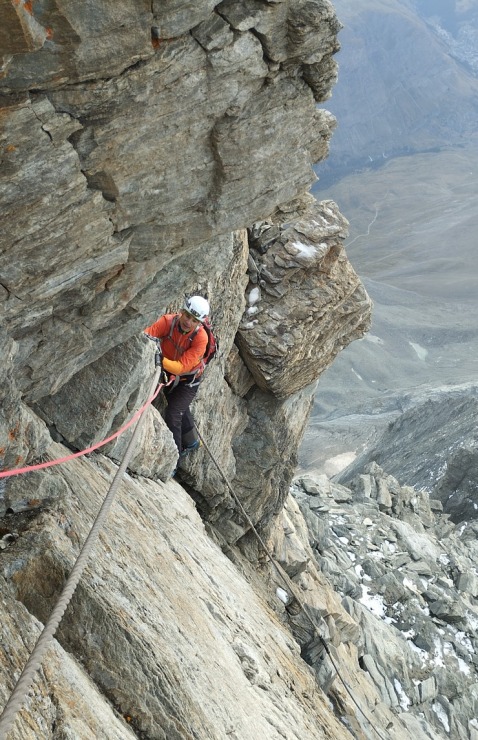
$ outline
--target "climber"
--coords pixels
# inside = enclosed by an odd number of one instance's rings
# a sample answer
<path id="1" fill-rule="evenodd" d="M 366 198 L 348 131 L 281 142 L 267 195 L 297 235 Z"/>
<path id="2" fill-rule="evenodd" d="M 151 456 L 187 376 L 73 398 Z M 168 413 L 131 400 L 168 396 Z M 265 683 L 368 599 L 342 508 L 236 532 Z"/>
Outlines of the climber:
<path id="1" fill-rule="evenodd" d="M 203 325 L 209 314 L 209 302 L 201 296 L 193 296 L 186 299 L 184 306 L 178 314 L 165 314 L 144 331 L 148 336 L 161 339 L 162 365 L 169 379 L 174 378 L 173 384 L 164 389 L 167 405 L 165 421 L 173 435 L 180 457 L 198 448 L 200 443 L 189 407 L 197 392 L 205 365 L 203 360 L 208 344 L 208 334 Z"/>

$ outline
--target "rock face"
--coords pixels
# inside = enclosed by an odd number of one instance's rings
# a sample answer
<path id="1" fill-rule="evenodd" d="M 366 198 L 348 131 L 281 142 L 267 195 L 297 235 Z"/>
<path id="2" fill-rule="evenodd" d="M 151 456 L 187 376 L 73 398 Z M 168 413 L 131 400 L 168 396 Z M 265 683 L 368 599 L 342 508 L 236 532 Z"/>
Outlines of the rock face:
<path id="1" fill-rule="evenodd" d="M 427 400 L 415 400 L 407 410 L 391 423 L 383 434 L 347 468 L 336 477 L 337 482 L 348 483 L 364 465 L 374 461 L 384 466 L 394 475 L 400 475 L 404 482 L 426 491 L 442 502 L 444 510 L 454 522 L 476 519 L 478 510 L 477 467 L 477 437 L 476 433 L 477 385 L 465 384 L 450 390 L 437 390 L 429 394 Z"/>
<path id="2" fill-rule="evenodd" d="M 102 716 L 113 715 L 112 729 L 106 724 L 96 737 L 215 738 L 291 737 L 346 738 L 348 734 L 324 702 L 312 699 L 318 690 L 311 672 L 305 669 L 298 646 L 285 628 L 285 609 L 272 593 L 256 591 L 207 535 L 190 497 L 174 481 L 167 484 L 127 479 L 123 484 L 114 517 L 102 535 L 102 543 L 69 607 L 58 636 L 68 652 L 77 656 L 84 672 L 75 689 L 85 698 L 92 694 L 91 679 L 110 702 L 103 701 Z M 5 593 L 7 613 L 15 603 L 10 590 L 43 622 L 53 607 L 64 577 L 70 569 L 108 487 L 115 466 L 104 457 L 98 460 L 69 463 L 49 476 L 58 479 L 62 493 L 54 510 L 43 512 L 33 530 L 29 528 L 2 554 L 2 570 L 11 584 Z M 48 709 L 39 735 L 28 724 L 28 713 L 23 714 L 12 736 L 20 738 L 55 737 L 56 721 L 63 729 L 78 722 L 77 737 L 95 737 L 89 715 L 80 723 L 81 702 L 74 700 L 70 719 L 62 719 L 64 686 L 79 667 L 70 657 L 64 666 L 48 664 L 48 678 L 53 682 L 58 674 L 60 685 L 35 686 L 35 714 Z M 9 687 L 21 658 L 9 657 L 2 675 Z M 33 617 L 24 617 L 17 629 L 32 643 L 28 631 Z M 62 455 L 61 446 L 53 446 L 52 455 Z M 99 699 L 92 695 L 90 711 L 94 710 Z M 64 652 L 57 646 L 54 664 Z"/>
<path id="3" fill-rule="evenodd" d="M 32 690 L 16 720 L 12 737 L 199 738 L 344 738 L 362 731 L 345 696 L 336 712 L 324 694 L 333 679 L 328 668 L 316 671 L 300 657 L 301 620 L 291 625 L 284 605 L 269 594 L 271 576 L 251 527 L 256 524 L 264 537 L 272 537 L 288 494 L 317 379 L 341 348 L 367 330 L 372 305 L 343 252 L 346 222 L 332 202 L 312 206 L 313 163 L 326 158 L 335 120 L 316 104 L 328 97 L 335 79 L 338 21 L 328 0 L 232 3 L 211 1 L 134 3 L 124 0 L 79 9 L 68 3 L 16 3 L 2 9 L 1 158 L 0 328 L 4 350 L 0 367 L 0 457 L 4 470 L 67 456 L 112 438 L 101 450 L 52 468 L 0 480 L 0 567 L 5 586 L 1 608 L 7 644 L 0 691 L 5 704 L 41 623 L 47 619 L 84 540 L 133 431 L 113 437 L 145 403 L 154 370 L 154 348 L 141 332 L 165 310 L 180 308 L 186 291 L 208 296 L 221 352 L 207 372 L 192 410 L 206 444 L 196 455 L 182 461 L 177 482 L 170 479 L 178 454 L 158 408 L 148 408 L 140 439 L 112 514 Z M 328 604 L 327 634 L 347 646 L 358 633 L 355 624 L 333 596 L 314 596 L 318 605 Z M 245 326 L 254 285 L 264 293 L 256 330 Z M 266 252 L 257 246 L 269 225 L 277 235 Z M 310 634 L 307 656 L 317 654 L 316 635 Z"/>
<path id="4" fill-rule="evenodd" d="M 306 521 L 310 551 L 304 545 L 300 517 L 295 516 L 282 536 L 289 544 L 283 550 L 283 560 L 297 571 L 320 569 L 322 577 L 332 584 L 358 631 L 353 637 L 359 664 L 375 686 L 381 702 L 395 713 L 394 726 L 406 726 L 410 736 L 432 738 L 476 738 L 478 730 L 476 719 L 477 702 L 476 661 L 478 613 L 476 561 L 477 552 L 476 521 L 456 528 L 442 511 L 441 504 L 426 493 L 400 484 L 373 462 L 367 466 L 345 487 L 323 476 L 305 475 L 294 482 L 291 492 Z M 338 632 L 344 637 L 348 632 L 342 628 Z M 374 701 L 368 697 L 369 710 Z M 302 540 L 302 557 L 298 556 Z"/>
<path id="5" fill-rule="evenodd" d="M 210 3 L 200 3 L 184 28 L 184 7 L 176 8 L 162 37 L 162 3 L 151 13 L 135 11 L 130 3 L 119 13 L 88 20 L 112 36 L 101 56 L 97 51 L 101 35 L 91 44 L 91 27 L 66 7 L 51 20 L 53 25 L 39 30 L 40 18 L 30 20 L 44 41 L 39 51 L 11 56 L 0 85 L 6 101 L 2 139 L 4 157 L 2 199 L 4 245 L 0 267 L 4 296 L 4 324 L 21 346 L 15 365 L 22 391 L 35 399 L 54 392 L 82 367 L 147 325 L 177 295 L 205 280 L 206 268 L 199 278 L 191 265 L 209 258 L 212 278 L 224 269 L 220 236 L 268 216 L 277 204 L 290 202 L 316 179 L 311 164 L 326 156 L 332 125 L 331 115 L 315 107 L 314 92 L 302 76 L 302 67 L 313 58 L 310 35 L 294 42 L 294 54 L 284 70 L 271 60 L 267 63 L 252 20 L 246 31 L 227 26 L 230 32 L 208 51 L 189 32 L 199 24 L 222 20 Z M 316 58 L 337 48 L 331 6 L 322 2 L 282 4 L 298 25 L 320 24 L 323 32 L 315 39 Z M 285 18 L 273 6 L 264 5 L 261 16 L 270 18 L 263 38 L 273 37 Z M 133 38 L 119 56 L 115 28 L 125 23 L 134 25 Z M 62 357 L 49 355 L 52 338 L 62 335 Z M 54 384 L 48 370 L 55 358 L 56 371 Z M 157 34 L 152 41 L 147 21 Z M 115 62 L 102 63 L 102 55 Z"/>
<path id="6" fill-rule="evenodd" d="M 312 203 L 302 219 L 282 224 L 263 222 L 254 225 L 251 238 L 249 281 L 247 293 L 247 307 L 238 336 L 238 345 L 258 386 L 273 393 L 279 398 L 287 396 L 311 383 L 329 365 L 340 350 L 354 338 L 362 337 L 368 327 L 370 300 L 345 256 L 342 244 L 347 232 L 346 223 L 333 202 Z"/>

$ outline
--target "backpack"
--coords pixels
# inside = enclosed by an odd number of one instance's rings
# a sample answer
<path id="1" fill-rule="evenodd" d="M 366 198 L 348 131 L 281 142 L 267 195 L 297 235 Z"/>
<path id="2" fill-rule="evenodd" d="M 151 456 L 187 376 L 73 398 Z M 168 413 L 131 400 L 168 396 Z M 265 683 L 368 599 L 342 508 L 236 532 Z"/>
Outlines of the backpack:
<path id="1" fill-rule="evenodd" d="M 203 326 L 208 336 L 208 340 L 205 352 L 202 361 L 204 363 L 204 367 L 215 357 L 219 350 L 219 343 L 218 339 L 215 335 L 211 324 L 208 317 L 202 323 Z"/>
<path id="2" fill-rule="evenodd" d="M 209 318 L 207 318 L 201 323 L 206 332 L 208 338 L 205 352 L 201 361 L 201 367 L 193 373 L 195 379 L 197 375 L 202 375 L 206 366 L 216 355 L 219 349 L 219 343 L 218 339 L 215 335 L 211 324 Z M 171 323 L 168 338 L 171 339 L 173 331 L 177 323 L 179 316 L 175 316 Z M 194 337 L 199 330 L 200 326 L 198 326 L 189 338 L 190 343 L 192 343 Z"/>

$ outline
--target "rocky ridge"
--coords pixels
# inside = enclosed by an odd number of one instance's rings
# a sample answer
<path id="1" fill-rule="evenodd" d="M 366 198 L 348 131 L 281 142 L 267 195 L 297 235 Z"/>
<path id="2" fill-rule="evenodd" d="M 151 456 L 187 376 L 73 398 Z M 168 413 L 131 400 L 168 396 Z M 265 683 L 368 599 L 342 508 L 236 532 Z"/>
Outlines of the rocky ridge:
<path id="1" fill-rule="evenodd" d="M 428 493 L 401 485 L 375 463 L 370 463 L 345 486 L 324 475 L 305 474 L 294 481 L 286 510 L 289 522 L 285 537 L 291 540 L 290 552 L 295 556 L 283 559 L 285 567 L 294 563 L 295 573 L 306 573 L 313 563 L 341 597 L 343 606 L 360 629 L 354 641 L 360 666 L 367 672 L 385 704 L 393 708 L 414 737 L 478 738 L 476 663 L 478 618 L 477 529 L 474 521 L 455 526 L 442 510 L 441 502 L 429 498 Z M 309 551 L 305 548 L 300 519 L 297 515 L 298 506 L 307 524 Z"/>
<path id="2" fill-rule="evenodd" d="M 346 484 L 366 465 L 374 461 L 387 466 L 387 471 L 399 477 L 403 482 L 429 494 L 441 502 L 444 510 L 455 523 L 466 522 L 477 518 L 477 437 L 476 430 L 477 388 L 475 383 L 465 383 L 455 387 L 430 390 L 425 393 L 412 394 L 402 402 L 403 409 L 354 462 L 337 475 L 337 481 Z"/>
<path id="3" fill-rule="evenodd" d="M 2 148 L 0 275 L 3 355 L 0 371 L 0 451 L 4 468 L 58 458 L 112 435 L 141 406 L 152 378 L 154 349 L 141 331 L 166 308 L 179 308 L 186 290 L 208 294 L 222 351 L 207 373 L 193 410 L 199 427 L 241 502 L 319 622 L 312 628 L 298 602 L 277 599 L 278 582 L 254 535 L 204 448 L 183 462 L 177 481 L 170 478 L 178 453 L 157 409 L 149 407 L 138 448 L 95 552 L 12 731 L 11 738 L 257 738 L 365 738 L 371 735 L 370 715 L 388 738 L 431 737 L 437 726 L 432 712 L 425 719 L 396 705 L 393 692 L 384 693 L 361 658 L 362 615 L 343 604 L 314 558 L 304 517 L 288 495 L 318 376 L 342 347 L 368 330 L 371 303 L 343 250 L 346 222 L 332 202 L 316 204 L 307 191 L 314 178 L 312 164 L 326 157 L 335 119 L 315 105 L 328 97 L 335 78 L 338 20 L 326 0 L 232 3 L 166 1 L 140 4 L 122 0 L 93 13 L 60 2 L 56 8 L 28 3 L 8 7 L 1 82 Z M 56 601 L 125 450 L 128 434 L 101 451 L 53 468 L 15 477 L 0 486 L 3 660 L 0 691 L 4 705 L 38 633 Z M 317 629 L 353 690 L 353 700 L 324 656 Z M 455 703 L 455 727 L 466 727 L 470 707 L 465 702 L 460 717 Z M 440 683 L 438 697 L 454 698 Z"/>

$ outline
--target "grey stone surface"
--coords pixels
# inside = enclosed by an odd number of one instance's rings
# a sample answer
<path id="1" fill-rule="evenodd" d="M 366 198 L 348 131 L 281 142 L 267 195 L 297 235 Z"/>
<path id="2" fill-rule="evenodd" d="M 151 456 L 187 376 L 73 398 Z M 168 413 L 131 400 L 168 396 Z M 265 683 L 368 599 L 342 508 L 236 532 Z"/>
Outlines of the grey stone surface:
<path id="1" fill-rule="evenodd" d="M 76 4 L 62 2 L 9 5 L 0 37 L 8 46 L 2 74 L 0 308 L 4 352 L 0 370 L 2 464 L 13 467 L 40 457 L 51 461 L 112 433 L 140 406 L 152 372 L 152 350 L 140 333 L 163 312 L 180 308 L 185 292 L 200 292 L 210 299 L 221 351 L 208 370 L 193 407 L 197 425 L 251 519 L 245 518 L 205 447 L 181 462 L 176 481 L 168 478 L 177 453 L 159 415 L 150 409 L 141 439 L 94 552 L 58 632 L 53 661 L 45 663 L 41 685 L 22 711 L 15 737 L 64 737 L 252 738 L 341 738 L 366 736 L 354 705 L 335 679 L 335 669 L 319 637 L 329 641 L 336 664 L 357 685 L 357 699 L 382 728 L 393 722 L 390 740 L 407 740 L 407 729 L 391 710 L 401 703 L 395 679 L 407 683 L 406 661 L 394 649 L 394 672 L 385 673 L 383 635 L 371 638 L 364 606 L 355 604 L 363 583 L 349 548 L 359 546 L 345 522 L 354 495 L 339 484 L 318 480 L 305 519 L 288 491 L 318 377 L 344 345 L 361 335 L 369 323 L 370 301 L 342 248 L 347 224 L 329 200 L 306 214 L 314 163 L 326 157 L 335 119 L 315 102 L 327 98 L 335 78 L 338 21 L 326 0 L 236 3 L 195 2 Z M 1 573 L 7 582 L 0 606 L 7 666 L 17 675 L 31 645 L 33 619 L 46 620 L 106 494 L 128 440 L 127 435 L 106 450 L 16 479 L 1 488 Z M 375 524 L 384 517 L 377 494 L 359 505 L 369 521 L 362 570 L 386 575 L 376 553 L 392 558 L 394 542 L 407 554 L 402 570 L 418 592 L 422 574 L 410 572 L 417 522 L 425 509 L 383 475 L 392 505 L 407 518 L 384 534 Z M 269 305 L 274 342 L 267 336 L 241 342 L 252 285 Z M 251 521 L 260 528 L 298 594 L 286 605 L 275 598 L 276 578 L 251 530 Z M 437 678 L 437 696 L 449 697 L 463 686 L 445 670 Z M 383 695 L 359 662 L 366 653 L 387 685 Z M 450 585 L 436 581 L 432 603 L 451 598 Z M 471 715 L 465 692 L 453 716 L 457 724 Z M 4 701 L 14 681 L 7 669 L 0 681 Z M 468 648 L 454 631 L 454 644 L 468 666 Z M 311 625 L 300 603 L 303 597 L 321 628 Z M 441 548 L 436 542 L 421 557 L 426 565 Z M 463 573 L 468 561 L 455 545 L 455 560 Z M 320 318 L 320 330 L 293 333 Z M 268 364 L 267 344 L 276 352 L 276 366 Z M 404 610 L 400 624 L 408 629 L 412 613 Z M 380 586 L 391 594 L 396 584 L 391 578 Z M 307 282 L 307 311 L 299 295 Z M 323 515 L 338 519 L 326 530 Z M 322 688 L 335 693 L 331 704 Z M 457 597 L 474 612 L 463 593 Z"/>
<path id="2" fill-rule="evenodd" d="M 27 705 L 17 715 L 11 731 L 7 736 L 13 740 L 35 740 L 62 736 L 66 738 L 84 738 L 90 740 L 97 738 L 113 740 L 133 740 L 137 736 L 124 719 L 108 704 L 94 683 L 87 675 L 78 662 L 54 640 L 48 651 L 48 658 L 35 678 Z M 0 576 L 3 603 L 2 610 L 2 639 L 4 647 L 0 656 L 2 679 L 0 683 L 0 700 L 4 706 L 41 632 L 42 625 L 14 596 L 14 592 L 8 579 Z"/>
<path id="3" fill-rule="evenodd" d="M 90 2 L 87 7 L 63 1 L 57 3 L 54 10 L 48 3 L 42 1 L 34 6 L 27 3 L 15 5 L 13 10 L 7 11 L 4 22 L 6 62 L 0 88 L 7 92 L 23 92 L 32 88 L 56 87 L 81 80 L 96 78 L 100 71 L 106 77 L 118 75 L 126 68 L 152 55 L 154 51 L 151 42 L 151 4 L 142 0 L 104 1 L 100 9 Z"/>
<path id="4" fill-rule="evenodd" d="M 460 590 L 457 585 L 465 572 L 471 576 L 462 582 L 464 587 L 476 577 L 477 541 L 473 534 L 474 523 L 451 528 L 444 537 L 440 512 L 432 514 L 426 494 L 401 485 L 374 462 L 351 481 L 352 500 L 337 502 L 329 495 L 334 483 L 327 487 L 321 475 L 316 478 L 319 492 L 312 496 L 306 493 L 314 477 L 310 472 L 295 479 L 291 490 L 307 522 L 310 544 L 314 558 L 306 567 L 311 569 L 315 560 L 323 576 L 342 597 L 342 603 L 353 620 L 360 625 L 360 635 L 355 638 L 361 667 L 368 673 L 384 703 L 399 712 L 400 722 L 407 727 L 415 727 L 419 737 L 444 737 L 441 712 L 435 707 L 438 699 L 449 718 L 451 737 L 467 738 L 469 723 L 474 723 L 476 679 L 475 651 L 478 604 L 472 588 Z M 369 499 L 362 496 L 363 479 L 373 480 L 373 488 L 377 493 L 384 484 L 391 495 L 391 505 L 386 510 L 379 506 L 371 516 Z M 317 498 L 327 505 L 326 509 L 318 505 Z M 314 519 L 320 519 L 320 527 L 312 524 Z"/>
<path id="5" fill-rule="evenodd" d="M 110 704 L 131 723 L 131 735 L 165 738 L 193 736 L 218 740 L 228 735 L 251 740 L 258 737 L 325 738 L 348 738 L 350 733 L 339 723 L 324 698 L 319 700 L 314 676 L 301 659 L 299 648 L 272 605 L 275 598 L 249 571 L 250 583 L 207 535 L 191 498 L 174 480 L 166 484 L 126 478 L 122 483 L 107 524 L 59 630 L 58 639 L 70 653 L 80 656 L 82 667 L 109 701 L 91 700 L 92 712 L 85 712 L 85 735 L 79 728 L 77 737 L 94 737 L 86 730 L 93 711 L 106 723 L 96 736 L 116 739 L 120 718 L 110 728 L 106 720 Z M 1 572 L 9 581 L 1 608 L 8 614 L 15 597 L 42 621 L 50 612 L 109 485 L 116 466 L 104 456 L 63 465 L 59 474 L 64 482 L 64 494 L 59 507 L 44 511 L 34 525 L 27 523 L 15 544 L 2 552 Z M 42 720 L 41 737 L 55 737 L 53 706 L 41 719 L 37 716 L 48 706 L 48 690 L 58 677 L 50 665 L 41 703 L 27 708 L 34 715 L 33 728 Z M 92 682 L 84 677 L 71 684 L 69 720 L 71 724 L 85 700 L 75 695 Z M 14 625 L 8 630 L 14 651 L 23 633 Z M 11 680 L 2 672 L 2 696 L 6 696 Z M 64 680 L 54 687 L 52 701 L 64 690 Z M 49 452 L 58 458 L 65 450 L 56 444 Z M 18 666 L 25 652 L 24 644 L 14 666 Z M 32 648 L 32 634 L 26 632 L 27 646 Z M 57 672 L 68 672 L 70 659 Z M 2 617 L 4 630 L 12 617 Z M 56 645 L 56 654 L 64 654 Z"/>
<path id="6" fill-rule="evenodd" d="M 346 223 L 333 202 L 308 203 L 300 219 L 281 225 L 268 221 L 255 224 L 251 231 L 251 254 L 254 266 L 247 294 L 247 305 L 238 336 L 241 353 L 259 386 L 282 399 L 310 384 L 329 365 L 340 350 L 351 341 L 362 336 L 369 326 L 371 303 L 352 268 L 345 268 L 342 242 L 346 234 Z"/>
<path id="7" fill-rule="evenodd" d="M 155 368 L 155 344 L 142 335 L 112 349 L 95 362 L 82 369 L 54 395 L 39 400 L 36 405 L 39 414 L 60 437 L 79 450 L 87 449 L 115 435 L 133 419 L 148 400 Z M 156 409 L 149 406 L 134 453 L 129 464 L 129 469 L 141 475 L 166 479 L 176 465 L 177 449 L 170 432 Z M 133 423 L 122 434 L 99 448 L 114 460 L 121 461 L 127 449 L 135 427 Z"/>

